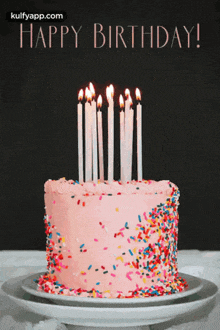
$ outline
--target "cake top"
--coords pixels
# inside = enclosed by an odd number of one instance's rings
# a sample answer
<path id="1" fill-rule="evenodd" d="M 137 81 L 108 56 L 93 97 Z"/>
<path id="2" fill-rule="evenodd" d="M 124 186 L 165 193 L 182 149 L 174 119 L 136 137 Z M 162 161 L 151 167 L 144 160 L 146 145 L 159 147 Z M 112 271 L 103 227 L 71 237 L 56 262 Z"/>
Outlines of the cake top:
<path id="1" fill-rule="evenodd" d="M 49 180 L 45 182 L 44 188 L 46 193 L 73 194 L 77 196 L 110 195 L 108 196 L 121 195 L 127 195 L 134 194 L 138 195 L 149 194 L 163 194 L 170 195 L 173 190 L 178 191 L 178 187 L 174 184 L 167 180 L 156 181 L 152 180 L 132 181 L 122 185 L 120 181 L 114 181 L 110 184 L 108 184 L 108 181 L 100 182 L 96 184 L 92 182 L 85 182 L 79 185 L 78 181 L 68 180 L 62 178 L 58 180 Z"/>

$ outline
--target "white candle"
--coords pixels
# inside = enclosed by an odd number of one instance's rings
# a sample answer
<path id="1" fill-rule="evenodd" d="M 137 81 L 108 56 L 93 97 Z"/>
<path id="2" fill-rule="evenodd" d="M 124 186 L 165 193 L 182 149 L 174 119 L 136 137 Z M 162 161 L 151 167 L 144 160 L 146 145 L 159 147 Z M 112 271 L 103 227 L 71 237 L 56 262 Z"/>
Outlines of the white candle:
<path id="1" fill-rule="evenodd" d="M 122 95 L 120 95 L 119 101 L 121 110 L 120 113 L 120 156 L 121 168 L 120 166 L 121 180 L 122 184 L 126 183 L 125 182 L 125 166 L 124 162 L 125 158 L 124 151 L 125 153 L 124 142 L 124 137 L 125 139 L 124 133 L 125 135 L 124 113 L 123 109 L 124 105 L 124 101 Z"/>
<path id="2" fill-rule="evenodd" d="M 86 182 L 91 181 L 92 181 L 92 149 L 91 145 L 92 141 L 91 136 L 92 131 L 91 130 L 92 122 L 92 118 L 91 107 L 89 102 L 91 101 L 91 94 L 90 90 L 86 87 L 85 95 L 86 95 L 87 100 L 85 104 L 85 133 L 86 151 L 86 155 L 85 164 L 86 168 L 85 179 Z"/>
<path id="3" fill-rule="evenodd" d="M 133 142 L 133 126 L 134 110 L 131 108 L 129 111 L 129 128 L 128 145 L 128 181 L 131 181 L 132 179 L 132 160 Z M 129 94 L 130 107 L 131 105 L 132 107 L 132 100 Z"/>
<path id="4" fill-rule="evenodd" d="M 90 83 L 89 86 L 90 90 L 92 94 L 92 98 L 93 98 L 91 103 L 92 111 L 92 150 L 93 168 L 93 179 L 94 183 L 97 183 L 98 175 L 98 167 L 97 160 L 98 162 L 97 156 L 97 132 L 96 113 L 96 102 L 94 98 L 95 98 L 95 91 L 92 83 Z"/>
<path id="5" fill-rule="evenodd" d="M 83 90 L 81 89 L 78 96 L 79 102 L 77 106 L 78 122 L 78 165 L 79 179 L 79 183 L 82 183 L 83 181 L 83 139 L 82 120 L 82 105 L 81 101 L 83 97 Z"/>
<path id="6" fill-rule="evenodd" d="M 104 182 L 104 166 L 103 149 L 103 139 L 102 122 L 102 112 L 100 111 L 102 103 L 102 98 L 100 94 L 97 101 L 98 109 L 97 115 L 98 119 L 98 136 L 99 154 L 99 165 L 100 181 L 103 182 Z"/>
<path id="7" fill-rule="evenodd" d="M 90 168 L 90 177 L 89 181 L 92 182 L 93 166 L 93 144 L 92 135 L 93 119 L 93 115 L 92 100 L 92 94 L 90 90 L 89 91 L 89 146 L 90 150 L 89 154 L 90 158 L 89 160 Z"/>
<path id="8" fill-rule="evenodd" d="M 110 185 L 113 181 L 114 173 L 114 105 L 113 98 L 114 92 L 113 85 L 110 85 L 106 90 L 108 100 L 109 104 L 108 109 L 108 182 Z"/>
<path id="9" fill-rule="evenodd" d="M 129 89 L 126 89 L 125 91 L 125 95 L 127 98 L 125 101 L 125 138 L 124 146 L 125 150 L 124 152 L 125 158 L 124 164 L 125 166 L 125 182 L 129 181 L 129 165 L 128 161 L 129 149 L 129 118 L 130 102 L 130 98 L 129 100 L 130 93 Z"/>
<path id="10" fill-rule="evenodd" d="M 130 95 L 130 91 L 127 87 L 125 90 L 125 98 L 126 96 L 125 105 L 125 118 L 128 113 L 129 115 L 130 103 L 129 97 Z"/>
<path id="11" fill-rule="evenodd" d="M 141 97 L 140 92 L 138 88 L 136 88 L 136 98 L 139 102 L 137 105 L 137 167 L 138 177 L 138 181 L 142 181 L 143 176 L 142 169 L 142 107 L 140 103 Z"/>

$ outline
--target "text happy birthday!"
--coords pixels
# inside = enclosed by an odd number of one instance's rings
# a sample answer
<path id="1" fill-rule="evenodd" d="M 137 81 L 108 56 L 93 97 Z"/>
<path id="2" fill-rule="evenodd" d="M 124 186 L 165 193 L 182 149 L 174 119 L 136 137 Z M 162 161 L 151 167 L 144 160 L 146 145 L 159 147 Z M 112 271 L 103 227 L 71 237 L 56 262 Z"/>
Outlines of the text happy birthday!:
<path id="1" fill-rule="evenodd" d="M 97 183 L 98 179 L 98 158 L 99 160 L 99 178 L 102 183 L 104 180 L 104 168 L 103 147 L 102 110 L 102 98 L 100 94 L 96 100 L 95 90 L 93 85 L 91 82 L 86 88 L 84 93 L 82 88 L 79 92 L 78 97 L 79 102 L 77 107 L 78 121 L 78 154 L 79 176 L 79 182 L 92 182 Z M 132 101 L 129 89 L 125 89 L 125 95 L 126 99 L 125 104 L 122 94 L 119 98 L 120 110 L 120 151 L 121 181 L 124 184 L 132 179 L 132 160 L 133 138 L 134 114 L 134 109 L 132 109 Z M 106 95 L 108 103 L 108 183 L 111 184 L 114 179 L 114 88 L 112 84 L 106 88 Z M 137 87 L 135 91 L 137 100 L 136 111 L 137 137 L 137 173 L 138 181 L 142 181 L 142 107 L 140 103 L 141 97 L 140 91 Z M 85 136 L 85 176 L 83 170 L 84 166 L 83 155 L 83 139 Z M 83 131 L 83 110 L 84 108 L 85 128 L 85 135 Z M 85 102 L 82 103 L 84 94 L 85 96 Z"/>
<path id="2" fill-rule="evenodd" d="M 200 25 L 199 23 L 194 26 L 182 26 L 180 27 L 174 26 L 172 30 L 160 25 L 156 26 L 144 26 L 132 25 L 124 26 L 118 25 L 105 27 L 99 23 L 94 23 L 93 28 L 93 48 L 100 48 L 104 47 L 111 48 L 117 48 L 121 47 L 126 48 L 160 48 L 169 47 L 188 48 L 192 47 L 192 44 L 198 48 L 200 47 Z M 70 40 L 74 48 L 78 48 L 84 44 L 85 42 L 87 46 L 90 41 L 91 37 L 86 38 L 84 31 L 83 26 L 78 27 L 62 25 L 58 27 L 54 25 L 50 25 L 49 27 L 42 26 L 35 28 L 33 24 L 26 25 L 20 24 L 20 48 L 26 47 L 35 48 L 52 48 L 55 42 L 59 44 L 61 49 L 70 44 Z"/>

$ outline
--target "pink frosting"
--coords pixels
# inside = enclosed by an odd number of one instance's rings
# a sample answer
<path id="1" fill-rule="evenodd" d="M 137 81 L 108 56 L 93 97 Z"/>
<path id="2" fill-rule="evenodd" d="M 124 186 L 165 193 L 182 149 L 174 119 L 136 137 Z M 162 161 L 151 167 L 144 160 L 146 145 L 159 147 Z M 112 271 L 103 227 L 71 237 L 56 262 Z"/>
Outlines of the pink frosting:
<path id="1" fill-rule="evenodd" d="M 166 180 L 159 181 L 149 180 L 144 180 L 140 182 L 134 180 L 127 184 L 123 185 L 118 181 L 114 181 L 109 185 L 107 181 L 96 184 L 92 182 L 86 182 L 82 184 L 79 184 L 72 180 L 67 180 L 64 178 L 57 180 L 48 180 L 45 184 L 45 193 L 56 193 L 63 194 L 68 193 L 76 195 L 74 196 L 79 196 L 87 194 L 92 195 L 110 194 L 115 195 L 119 193 L 127 195 L 132 194 L 149 194 L 162 193 L 168 196 L 171 192 L 173 187 L 178 190 L 177 186 L 172 183 L 172 187 L 169 187 L 170 181 Z"/>
<path id="2" fill-rule="evenodd" d="M 139 182 L 135 181 L 124 185 L 115 180 L 110 186 L 107 182 L 98 184 L 88 183 L 79 184 L 71 180 L 60 179 L 56 180 L 48 180 L 45 184 L 45 203 L 47 218 L 51 225 L 51 229 L 53 245 L 53 252 L 56 258 L 61 255 L 58 267 L 51 266 L 50 258 L 52 252 L 47 251 L 49 268 L 61 283 L 70 288 L 89 290 L 95 289 L 101 292 L 106 292 L 106 296 L 115 297 L 121 292 L 126 295 L 130 291 L 134 291 L 138 287 L 149 288 L 159 279 L 173 281 L 177 273 L 177 265 L 175 257 L 158 264 L 155 271 L 151 271 L 148 277 L 146 274 L 142 275 L 143 268 L 148 260 L 153 261 L 153 255 L 161 254 L 169 242 L 171 255 L 177 241 L 177 230 L 178 214 L 173 211 L 172 206 L 168 206 L 167 202 L 173 191 L 178 191 L 177 186 L 167 180 L 157 182 L 152 180 Z M 158 224 L 154 226 L 149 214 L 162 203 L 169 212 L 169 219 L 174 221 L 175 225 L 168 231 L 161 232 Z M 147 242 L 139 241 L 138 236 L 141 226 L 152 233 Z M 149 256 L 144 260 L 143 250 L 150 244 L 155 247 L 154 253 L 150 251 Z M 141 268 L 135 268 L 132 262 L 136 263 L 139 257 Z M 154 244 L 162 241 L 162 250 Z M 178 204 L 179 191 L 175 199 L 175 208 Z M 164 239 L 168 232 L 169 239 Z M 175 274 L 170 270 L 175 269 Z M 168 257 L 163 255 L 164 260 Z M 155 282 L 151 283 L 153 278 Z"/>

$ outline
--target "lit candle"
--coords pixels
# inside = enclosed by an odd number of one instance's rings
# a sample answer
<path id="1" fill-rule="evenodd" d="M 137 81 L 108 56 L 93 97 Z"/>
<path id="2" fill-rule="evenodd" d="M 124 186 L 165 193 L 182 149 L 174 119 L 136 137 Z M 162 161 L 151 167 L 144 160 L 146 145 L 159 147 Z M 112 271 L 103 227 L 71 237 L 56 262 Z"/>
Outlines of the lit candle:
<path id="1" fill-rule="evenodd" d="M 114 171 L 114 104 L 113 100 L 114 90 L 112 83 L 106 90 L 107 97 L 109 105 L 108 108 L 108 182 L 110 185 L 113 181 Z"/>
<path id="2" fill-rule="evenodd" d="M 124 144 L 124 110 L 123 112 L 124 102 L 122 94 L 121 96 L 120 94 L 119 101 L 121 111 L 120 112 L 120 153 L 121 171 L 121 181 L 123 185 L 125 182 L 125 166 L 124 162 L 125 158 L 124 151 L 125 151 Z"/>
<path id="3" fill-rule="evenodd" d="M 129 179 L 129 166 L 128 162 L 129 148 L 129 119 L 130 101 L 129 99 L 130 93 L 129 89 L 126 88 L 125 91 L 126 100 L 125 101 L 125 138 L 124 146 L 125 150 L 124 152 L 125 156 L 125 163 L 124 161 L 125 169 L 125 181 L 127 182 Z"/>
<path id="4" fill-rule="evenodd" d="M 92 152 L 91 141 L 92 143 L 91 134 L 92 118 L 90 102 L 91 100 L 91 93 L 87 86 L 86 88 L 85 94 L 87 100 L 85 104 L 85 135 L 86 155 L 85 164 L 86 168 L 85 175 L 85 182 L 92 181 Z"/>
<path id="5" fill-rule="evenodd" d="M 82 183 L 83 181 L 83 140 L 82 121 L 82 105 L 81 101 L 83 98 L 83 90 L 82 88 L 79 92 L 78 97 L 79 102 L 77 106 L 78 122 L 78 165 L 79 179 L 79 183 Z"/>
<path id="6" fill-rule="evenodd" d="M 103 139 L 102 122 L 102 114 L 101 110 L 102 102 L 102 98 L 100 94 L 97 101 L 98 109 L 97 115 L 98 119 L 98 135 L 99 153 L 99 165 L 100 181 L 103 182 L 104 182 L 104 166 L 103 149 Z"/>
<path id="7" fill-rule="evenodd" d="M 138 100 L 137 109 L 137 167 L 138 177 L 138 181 L 142 181 L 143 174 L 142 171 L 142 107 L 140 103 L 141 97 L 140 91 L 137 87 L 136 90 L 136 99 Z"/>
<path id="8" fill-rule="evenodd" d="M 130 103 L 129 99 L 130 91 L 127 87 L 125 90 L 126 101 L 125 99 L 125 108 L 126 114 L 130 108 Z"/>
<path id="9" fill-rule="evenodd" d="M 128 181 L 131 181 L 132 179 L 132 160 L 133 142 L 133 126 L 134 110 L 131 108 L 129 111 L 129 129 L 128 146 Z M 129 97 L 130 107 L 132 107 L 132 100 L 130 94 Z"/>
<path id="10" fill-rule="evenodd" d="M 91 108 L 92 112 L 92 150 L 93 168 L 93 179 L 94 183 L 97 183 L 98 175 L 97 155 L 97 133 L 96 114 L 96 102 L 94 98 L 95 98 L 95 91 L 92 83 L 90 83 L 89 86 L 92 96 Z"/>

